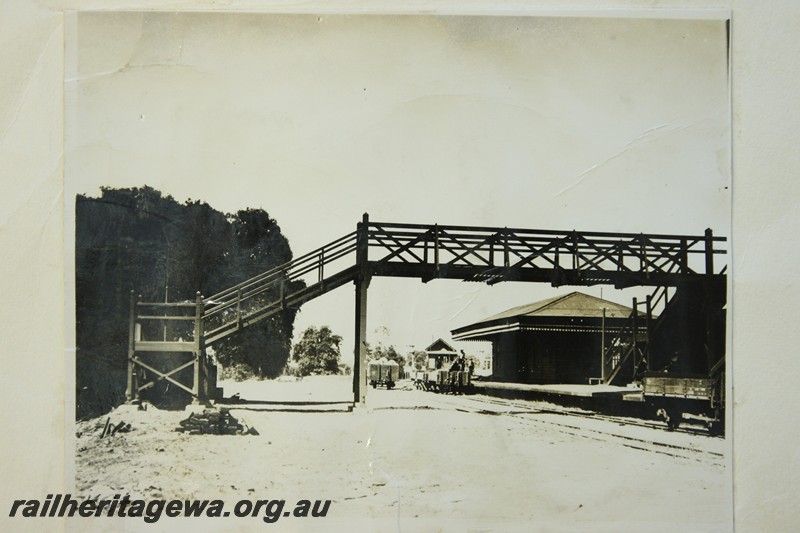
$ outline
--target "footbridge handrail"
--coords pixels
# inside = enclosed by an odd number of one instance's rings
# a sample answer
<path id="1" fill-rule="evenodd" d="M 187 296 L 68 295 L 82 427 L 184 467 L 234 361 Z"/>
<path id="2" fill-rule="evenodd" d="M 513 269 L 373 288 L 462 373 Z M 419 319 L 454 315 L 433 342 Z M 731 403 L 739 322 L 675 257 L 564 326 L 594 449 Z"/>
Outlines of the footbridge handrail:
<path id="1" fill-rule="evenodd" d="M 597 283 L 610 282 L 603 274 L 668 275 L 695 275 L 716 274 L 713 256 L 726 254 L 726 250 L 720 246 L 727 238 L 714 236 L 710 229 L 703 235 L 679 235 L 546 230 L 448 225 L 434 225 L 370 222 L 368 228 L 370 250 L 380 250 L 384 255 L 376 260 L 377 265 L 400 264 L 426 264 L 438 269 L 445 268 L 460 269 L 455 277 L 491 283 L 524 278 L 522 271 L 545 270 L 565 272 L 598 274 Z M 379 269 L 379 275 L 392 275 L 392 269 Z M 464 276 L 464 266 L 473 269 L 470 276 Z"/>

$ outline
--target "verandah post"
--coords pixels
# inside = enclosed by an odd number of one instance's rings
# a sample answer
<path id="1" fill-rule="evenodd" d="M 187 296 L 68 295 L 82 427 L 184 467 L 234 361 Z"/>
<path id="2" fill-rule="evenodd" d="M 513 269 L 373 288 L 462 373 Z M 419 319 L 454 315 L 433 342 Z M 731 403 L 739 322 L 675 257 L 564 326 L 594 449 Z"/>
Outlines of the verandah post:
<path id="1" fill-rule="evenodd" d="M 604 383 L 606 382 L 606 360 L 605 355 L 606 351 L 605 346 L 605 331 L 606 309 L 605 305 L 602 309 L 601 334 L 601 382 Z"/>

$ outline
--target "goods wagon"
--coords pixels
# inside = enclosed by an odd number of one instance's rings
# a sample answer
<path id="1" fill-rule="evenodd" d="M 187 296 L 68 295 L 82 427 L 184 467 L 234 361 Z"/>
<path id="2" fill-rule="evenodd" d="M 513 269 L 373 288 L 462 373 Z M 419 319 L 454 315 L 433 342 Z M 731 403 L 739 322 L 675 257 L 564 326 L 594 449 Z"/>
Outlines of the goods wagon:
<path id="1" fill-rule="evenodd" d="M 368 363 L 368 380 L 370 385 L 374 388 L 381 386 L 391 390 L 399 379 L 399 365 L 394 361 L 382 359 L 377 361 L 372 361 Z"/>
<path id="2" fill-rule="evenodd" d="M 725 395 L 724 372 L 719 372 L 711 376 L 697 375 L 685 375 L 669 373 L 645 373 L 642 381 L 643 399 L 666 423 L 669 429 L 677 429 L 683 420 L 686 412 L 705 422 L 711 434 L 715 435 L 724 433 L 725 417 L 724 413 Z"/>
<path id="3" fill-rule="evenodd" d="M 418 389 L 436 392 L 451 393 L 463 393 L 470 392 L 472 388 L 471 376 L 469 371 L 453 371 L 441 370 L 417 371 L 415 377 L 415 385 Z"/>

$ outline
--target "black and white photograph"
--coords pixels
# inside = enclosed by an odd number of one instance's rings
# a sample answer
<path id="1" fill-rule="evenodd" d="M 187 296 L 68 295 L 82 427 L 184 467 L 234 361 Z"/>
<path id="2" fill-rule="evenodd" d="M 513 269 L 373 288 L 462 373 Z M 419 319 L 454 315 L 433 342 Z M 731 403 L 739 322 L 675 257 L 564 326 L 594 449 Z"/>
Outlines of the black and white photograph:
<path id="1" fill-rule="evenodd" d="M 72 498 L 94 500 L 99 516 L 121 516 L 130 530 L 171 522 L 166 509 L 151 502 L 178 500 L 202 530 L 255 530 L 271 523 L 282 530 L 431 531 L 676 531 L 730 531 L 733 522 L 729 393 L 731 187 L 730 20 L 717 12 L 665 17 L 505 14 L 243 13 L 87 11 L 72 14 L 65 29 L 65 255 L 75 254 L 64 281 L 75 314 L 65 322 L 74 336 L 74 375 L 65 388 L 73 414 Z"/>
<path id="2" fill-rule="evenodd" d="M 355 531 L 372 532 L 649 531 L 792 532 L 800 529 L 798 476 L 796 317 L 800 180 L 798 93 L 800 5 L 790 0 L 562 0 L 411 0 L 9 0 L 0 4 L 0 295 L 1 531 Z"/>

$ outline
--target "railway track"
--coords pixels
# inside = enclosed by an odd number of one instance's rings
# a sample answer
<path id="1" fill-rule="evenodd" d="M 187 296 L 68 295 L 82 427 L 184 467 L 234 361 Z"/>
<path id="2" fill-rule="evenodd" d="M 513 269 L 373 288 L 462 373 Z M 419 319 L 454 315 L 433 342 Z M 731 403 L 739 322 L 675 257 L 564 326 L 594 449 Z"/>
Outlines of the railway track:
<path id="1" fill-rule="evenodd" d="M 608 415 L 591 411 L 578 409 L 573 409 L 556 405 L 551 406 L 546 409 L 537 409 L 536 412 L 545 412 L 582 418 L 590 418 L 596 420 L 604 420 L 613 423 L 624 424 L 629 426 L 642 427 L 660 430 L 666 430 L 666 424 L 661 421 L 657 421 L 628 417 Z M 516 400 L 506 400 L 483 396 L 469 398 L 483 401 L 496 405 L 511 406 L 531 410 L 530 402 L 526 405 L 524 401 Z M 672 430 L 672 433 L 695 435 L 709 436 L 706 428 L 702 428 L 684 425 Z M 712 438 L 721 438 L 719 437 L 709 437 Z"/>
<path id="2" fill-rule="evenodd" d="M 686 445 L 657 438 L 667 436 L 674 441 L 674 434 L 686 434 L 704 439 L 715 439 L 706 434 L 704 430 L 684 426 L 673 432 L 666 432 L 663 424 L 644 420 L 619 417 L 549 405 L 545 408 L 540 408 L 531 402 L 500 399 L 483 396 L 468 396 L 448 397 L 438 396 L 439 401 L 461 411 L 513 417 L 535 426 L 546 426 L 568 435 L 621 445 L 630 448 L 718 466 L 725 466 L 725 454 L 715 451 Z M 654 430 L 654 438 L 643 438 L 638 436 L 626 435 L 624 431 L 615 431 L 612 425 L 645 428 Z M 576 424 L 577 420 L 588 420 L 604 422 L 608 426 L 588 427 Z M 555 421 L 551 415 L 565 418 Z M 497 410 L 498 406 L 509 410 Z M 550 417 L 542 419 L 542 415 Z"/>

